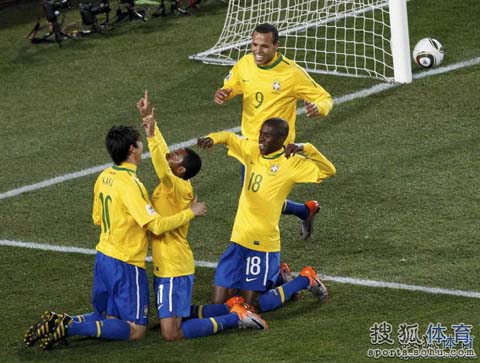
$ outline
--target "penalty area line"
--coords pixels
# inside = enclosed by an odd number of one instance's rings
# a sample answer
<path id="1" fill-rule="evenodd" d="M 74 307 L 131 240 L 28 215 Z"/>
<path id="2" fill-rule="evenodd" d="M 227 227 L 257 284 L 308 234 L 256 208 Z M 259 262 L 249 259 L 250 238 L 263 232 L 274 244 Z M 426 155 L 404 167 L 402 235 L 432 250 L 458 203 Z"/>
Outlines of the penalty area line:
<path id="1" fill-rule="evenodd" d="M 328 275 L 320 274 L 322 280 L 346 284 L 371 287 L 376 288 L 383 288 L 421 292 L 432 294 L 457 296 L 461 297 L 474 298 L 480 299 L 480 292 L 464 290 L 459 290 L 413 285 L 391 282 L 380 281 Z M 97 250 L 77 247 L 46 244 L 41 243 L 7 240 L 1 239 L 0 246 L 12 247 L 66 253 L 75 253 L 87 255 L 95 255 Z M 206 261 L 195 261 L 195 265 L 199 267 L 216 268 L 217 263 Z M 146 260 L 151 263 L 152 259 L 149 255 Z M 293 274 L 298 275 L 298 272 Z"/>

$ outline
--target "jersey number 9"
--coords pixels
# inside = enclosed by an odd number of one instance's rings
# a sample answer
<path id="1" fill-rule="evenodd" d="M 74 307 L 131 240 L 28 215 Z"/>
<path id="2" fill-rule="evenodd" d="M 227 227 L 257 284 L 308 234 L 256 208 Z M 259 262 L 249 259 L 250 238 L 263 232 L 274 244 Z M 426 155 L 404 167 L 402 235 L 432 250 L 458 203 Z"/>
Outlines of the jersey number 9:
<path id="1" fill-rule="evenodd" d="M 263 103 L 264 99 L 264 96 L 262 92 L 256 92 L 255 97 L 255 99 L 257 103 L 255 106 L 255 108 L 259 108 Z"/>

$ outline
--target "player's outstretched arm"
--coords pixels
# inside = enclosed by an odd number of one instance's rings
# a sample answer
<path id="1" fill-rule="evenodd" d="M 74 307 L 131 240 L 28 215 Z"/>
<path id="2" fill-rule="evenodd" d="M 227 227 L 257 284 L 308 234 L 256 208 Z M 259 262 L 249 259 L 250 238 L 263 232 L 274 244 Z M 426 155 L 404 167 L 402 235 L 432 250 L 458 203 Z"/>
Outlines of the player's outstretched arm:
<path id="1" fill-rule="evenodd" d="M 303 154 L 316 164 L 316 166 L 322 175 L 322 178 L 333 176 L 336 174 L 336 169 L 332 162 L 325 157 L 313 144 L 309 143 L 305 143 L 303 146 Z"/>
<path id="2" fill-rule="evenodd" d="M 189 208 L 170 216 L 159 216 L 151 221 L 145 227 L 155 235 L 160 235 L 178 228 L 191 220 L 195 217 L 195 212 Z"/>
<path id="3" fill-rule="evenodd" d="M 198 202 L 197 196 L 192 203 L 190 207 L 180 212 L 173 215 L 164 217 L 160 216 L 149 222 L 146 226 L 148 230 L 157 235 L 160 235 L 166 232 L 176 229 L 181 226 L 188 222 L 197 216 L 205 216 L 207 212 L 207 208 L 205 202 Z"/>
<path id="4" fill-rule="evenodd" d="M 228 148 L 229 152 L 229 156 L 233 157 L 238 158 L 237 156 L 242 155 L 251 148 L 251 146 L 254 144 L 246 139 L 241 138 L 233 132 L 224 131 L 217 132 L 211 133 L 206 137 L 200 138 L 197 140 L 197 144 L 200 148 L 205 149 L 209 149 L 215 144 L 220 144 L 224 145 Z M 248 143 L 250 145 L 245 145 Z M 258 146 L 255 147 L 258 148 Z"/>
<path id="5" fill-rule="evenodd" d="M 147 116 L 151 114 L 152 108 L 152 107 L 149 100 L 148 94 L 148 90 L 144 90 L 144 97 L 140 98 L 140 99 L 137 103 L 137 109 L 139 112 L 142 119 Z"/>
<path id="6" fill-rule="evenodd" d="M 217 90 L 214 96 L 214 102 L 219 105 L 220 105 L 224 104 L 227 100 L 232 91 L 232 89 L 230 88 L 221 88 Z"/>
<path id="7" fill-rule="evenodd" d="M 197 139 L 197 146 L 202 149 L 208 149 L 212 148 L 214 144 L 214 140 L 212 138 L 208 137 L 202 137 Z"/>
<path id="8" fill-rule="evenodd" d="M 285 149 L 285 156 L 287 159 L 291 156 L 293 156 L 298 152 L 302 152 L 303 150 L 304 145 L 303 144 L 299 144 L 291 143 L 293 144 L 288 144 Z"/>
<path id="9" fill-rule="evenodd" d="M 315 103 L 304 100 L 304 104 L 305 112 L 307 117 L 316 117 L 320 116 L 319 108 L 318 107 Z"/>
<path id="10" fill-rule="evenodd" d="M 155 119 L 154 112 L 155 114 L 155 109 L 156 108 L 152 107 L 151 113 L 148 115 L 142 118 L 142 126 L 144 129 L 148 138 L 150 138 L 154 137 L 155 133 Z"/>
<path id="11" fill-rule="evenodd" d="M 142 125 L 145 130 L 147 138 L 149 151 L 150 149 L 152 163 L 159 179 L 167 188 L 171 188 L 174 183 L 173 181 L 175 177 L 171 170 L 165 155 L 168 153 L 168 147 L 160 131 L 156 126 L 155 115 L 155 108 L 152 106 L 151 113 L 142 119 Z"/>
<path id="12" fill-rule="evenodd" d="M 198 202 L 198 198 L 196 195 L 195 197 L 191 204 L 190 209 L 194 212 L 195 216 L 204 216 L 206 215 L 208 210 L 206 205 L 205 202 Z"/>
<path id="13" fill-rule="evenodd" d="M 298 78 L 295 87 L 295 91 L 297 99 L 303 99 L 304 101 L 305 112 L 307 117 L 317 117 L 321 116 L 326 117 L 333 107 L 333 100 L 331 95 L 305 72 L 297 73 Z"/>

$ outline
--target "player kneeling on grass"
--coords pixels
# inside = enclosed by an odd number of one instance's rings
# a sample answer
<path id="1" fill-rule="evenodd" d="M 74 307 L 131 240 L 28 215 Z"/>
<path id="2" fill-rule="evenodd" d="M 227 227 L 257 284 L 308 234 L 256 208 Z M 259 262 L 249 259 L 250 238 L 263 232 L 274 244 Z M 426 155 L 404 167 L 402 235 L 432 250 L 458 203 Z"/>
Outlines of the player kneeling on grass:
<path id="1" fill-rule="evenodd" d="M 189 222 L 178 228 L 160 235 L 152 235 L 152 254 L 154 269 L 154 284 L 157 312 L 160 321 L 161 333 L 163 338 L 170 341 L 185 338 L 192 338 L 210 335 L 229 328 L 248 328 L 267 329 L 267 324 L 263 319 L 252 311 L 248 305 L 242 304 L 213 304 L 201 306 L 191 306 L 195 267 L 193 254 L 187 239 Z M 144 97 L 139 100 L 137 105 L 146 134 L 153 165 L 159 180 L 159 184 L 155 189 L 152 196 L 152 201 L 154 208 L 162 212 L 163 216 L 173 215 L 192 204 L 194 192 L 190 181 L 201 169 L 201 159 L 192 149 L 184 148 L 170 151 L 155 120 L 154 109 L 148 100 L 148 94 L 146 90 Z"/>
<path id="2" fill-rule="evenodd" d="M 242 188 L 229 246 L 221 257 L 216 270 L 213 303 L 224 302 L 238 291 L 243 300 L 250 304 L 256 304 L 262 312 L 275 310 L 300 290 L 307 289 L 324 301 L 329 294 L 314 269 L 308 266 L 301 271 L 299 276 L 278 287 L 274 288 L 280 273 L 280 233 L 278 225 L 284 201 L 296 183 L 319 183 L 336 173 L 334 165 L 310 143 L 302 144 L 289 144 L 285 147 L 284 142 L 289 133 L 288 123 L 280 118 L 270 118 L 262 124 L 257 142 L 242 138 L 231 132 L 218 132 L 199 139 L 197 143 L 200 148 L 210 148 L 215 144 L 224 144 L 228 149 L 228 155 L 237 159 L 245 166 L 245 181 Z"/>
<path id="3" fill-rule="evenodd" d="M 139 133 L 134 128 L 125 126 L 113 126 L 106 136 L 106 147 L 115 164 L 102 172 L 97 179 L 94 189 L 93 222 L 101 227 L 100 239 L 96 247 L 97 252 L 93 277 L 92 303 L 94 311 L 90 313 L 76 316 L 47 312 L 40 321 L 27 330 L 24 340 L 25 346 L 33 346 L 38 340 L 42 349 L 48 350 L 56 343 L 64 340 L 68 336 L 86 336 L 117 340 L 137 340 L 143 338 L 147 329 L 149 305 L 149 289 L 145 267 L 145 262 L 148 246 L 147 231 L 160 235 L 183 225 L 195 217 L 206 214 L 206 204 L 194 201 L 183 210 L 169 216 L 160 216 L 152 206 L 145 188 L 136 175 L 137 167 L 141 160 L 143 148 Z"/>

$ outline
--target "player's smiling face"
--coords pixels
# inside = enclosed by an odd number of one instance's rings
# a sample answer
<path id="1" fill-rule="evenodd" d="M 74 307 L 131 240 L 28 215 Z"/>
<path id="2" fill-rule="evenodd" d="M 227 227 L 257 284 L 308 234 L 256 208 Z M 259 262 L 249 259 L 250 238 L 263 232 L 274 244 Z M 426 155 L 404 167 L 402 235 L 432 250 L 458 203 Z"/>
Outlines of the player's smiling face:
<path id="1" fill-rule="evenodd" d="M 175 175 L 181 177 L 181 175 L 185 172 L 185 168 L 182 165 L 185 158 L 188 152 L 184 149 L 178 149 L 166 154 L 166 157 L 170 168 Z"/>
<path id="2" fill-rule="evenodd" d="M 262 33 L 254 32 L 252 36 L 252 42 L 251 46 L 255 61 L 257 65 L 264 65 L 270 62 L 274 58 L 279 46 L 279 43 L 273 43 L 273 33 Z"/>
<path id="3" fill-rule="evenodd" d="M 267 155 L 272 153 L 282 148 L 283 146 L 283 139 L 277 135 L 275 135 L 274 131 L 271 126 L 264 124 L 260 130 L 259 141 L 259 147 L 261 155 Z"/>

